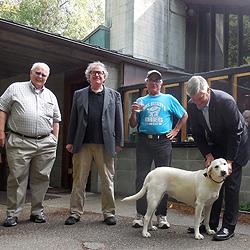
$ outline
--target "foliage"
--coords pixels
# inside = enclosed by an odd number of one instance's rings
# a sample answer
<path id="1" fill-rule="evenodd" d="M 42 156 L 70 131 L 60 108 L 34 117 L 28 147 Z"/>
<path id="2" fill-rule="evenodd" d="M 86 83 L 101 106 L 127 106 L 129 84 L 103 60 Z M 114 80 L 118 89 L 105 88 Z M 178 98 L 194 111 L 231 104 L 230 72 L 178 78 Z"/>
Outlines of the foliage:
<path id="1" fill-rule="evenodd" d="M 249 31 L 250 23 L 250 16 L 243 16 L 243 35 L 244 33 L 243 41 L 243 45 L 244 53 L 243 51 L 244 56 L 243 58 L 244 64 L 250 64 L 250 29 Z"/>
<path id="2" fill-rule="evenodd" d="M 240 205 L 240 210 L 245 211 L 246 211 L 250 212 L 250 202 Z"/>
<path id="3" fill-rule="evenodd" d="M 229 62 L 229 66 L 233 67 L 234 66 L 238 66 L 238 19 L 237 15 L 230 15 L 229 18 L 229 59 L 228 57 Z M 242 43 L 243 47 L 243 64 L 250 64 L 250 34 L 249 30 L 250 24 L 250 17 L 245 15 L 243 17 L 243 39 Z"/>
<path id="4" fill-rule="evenodd" d="M 238 56 L 237 58 L 238 53 L 238 49 L 237 34 L 237 30 L 238 20 L 236 15 L 230 15 L 229 18 L 229 52 L 228 63 L 230 67 L 232 67 L 237 66 L 238 62 Z"/>
<path id="5" fill-rule="evenodd" d="M 0 17 L 9 20 L 26 25 L 46 31 L 54 33 L 74 39 L 82 39 L 99 25 L 104 22 L 104 0 L 0 0 Z"/>

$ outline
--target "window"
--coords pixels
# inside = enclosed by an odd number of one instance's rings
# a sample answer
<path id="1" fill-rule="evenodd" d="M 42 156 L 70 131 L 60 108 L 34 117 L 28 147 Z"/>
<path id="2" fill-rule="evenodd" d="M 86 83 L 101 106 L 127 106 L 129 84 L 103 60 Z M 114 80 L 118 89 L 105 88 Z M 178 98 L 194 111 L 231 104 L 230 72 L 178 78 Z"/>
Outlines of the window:
<path id="1" fill-rule="evenodd" d="M 134 89 L 136 90 L 131 90 L 126 92 L 124 96 L 124 126 L 125 142 L 134 142 L 136 141 L 136 137 L 137 129 L 135 128 L 131 128 L 129 125 L 129 119 L 131 112 L 131 106 L 134 101 L 136 101 L 137 98 L 140 97 L 140 90 L 138 89 Z"/>
<path id="2" fill-rule="evenodd" d="M 207 80 L 210 87 L 216 89 L 224 91 L 228 93 L 234 97 L 238 105 L 240 111 L 242 112 L 247 109 L 250 109 L 250 66 L 241 66 L 243 67 L 231 68 L 210 72 L 200 74 Z M 131 105 L 139 96 L 143 96 L 147 94 L 146 88 L 139 84 L 137 85 L 129 86 L 125 86 L 121 88 L 123 93 L 124 105 L 124 118 L 125 138 L 125 142 L 129 143 L 132 142 L 136 142 L 137 134 L 137 130 L 135 127 L 134 129 L 129 126 L 129 119 L 131 112 Z M 175 79 L 170 79 L 164 82 L 162 88 L 162 92 L 170 94 L 177 98 L 183 107 L 187 110 L 187 105 L 189 98 L 186 93 L 186 82 L 189 80 L 190 76 L 186 76 Z M 176 141 L 176 145 L 184 143 L 188 145 L 192 144 L 192 136 L 190 128 L 189 121 L 188 121 L 185 127 L 183 127 Z"/>
<path id="3" fill-rule="evenodd" d="M 242 112 L 245 110 L 250 110 L 250 72 L 246 72 L 248 73 L 239 74 L 235 75 L 234 78 L 234 85 L 236 86 L 237 96 L 237 103 L 240 110 Z"/>
<path id="4" fill-rule="evenodd" d="M 182 104 L 182 96 L 181 85 L 178 83 L 170 83 L 172 84 L 167 84 L 162 87 L 162 92 L 167 94 L 171 94 L 173 96 Z M 179 133 L 177 137 L 174 141 L 176 142 L 180 142 L 181 140 L 181 133 Z M 174 128 L 178 120 L 175 116 L 173 119 L 173 128 Z"/>
<path id="5" fill-rule="evenodd" d="M 228 79 L 228 76 L 220 76 L 216 77 L 208 78 L 207 80 L 210 87 L 216 89 L 224 91 L 232 95 L 232 88 L 231 84 Z"/>

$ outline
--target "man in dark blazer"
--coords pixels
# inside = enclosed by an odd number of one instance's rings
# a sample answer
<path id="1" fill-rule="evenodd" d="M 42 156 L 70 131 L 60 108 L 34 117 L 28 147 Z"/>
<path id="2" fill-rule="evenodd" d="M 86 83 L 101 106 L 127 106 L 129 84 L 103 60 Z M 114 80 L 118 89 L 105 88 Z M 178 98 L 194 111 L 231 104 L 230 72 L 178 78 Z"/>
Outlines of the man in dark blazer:
<path id="1" fill-rule="evenodd" d="M 100 62 L 92 62 L 87 68 L 85 72 L 86 77 L 90 84 L 90 86 L 74 92 L 68 135 L 68 140 L 66 148 L 70 153 L 73 153 L 73 183 L 70 204 L 70 215 L 65 222 L 66 225 L 72 225 L 79 221 L 84 209 L 85 195 L 85 189 L 92 162 L 94 161 L 98 171 L 101 181 L 102 203 L 102 210 L 104 218 L 104 222 L 108 225 L 116 225 L 115 211 L 114 188 L 113 178 L 114 176 L 114 158 L 116 153 L 120 151 L 124 141 L 123 128 L 123 115 L 121 97 L 117 91 L 104 86 L 104 83 L 108 77 L 108 73 L 104 64 Z"/>
<path id="2" fill-rule="evenodd" d="M 231 174 L 226 178 L 221 189 L 219 197 L 215 202 L 212 208 L 210 219 L 210 228 L 216 231 L 219 224 L 219 221 L 223 198 L 225 199 L 225 206 L 221 229 L 214 235 L 213 240 L 226 240 L 233 236 L 237 221 L 239 204 L 239 196 L 242 173 L 242 168 L 247 162 L 249 158 L 249 142 L 248 138 L 247 125 L 237 106 L 235 101 L 232 96 L 220 90 L 210 89 L 206 80 L 200 76 L 194 76 L 188 81 L 187 88 L 187 93 L 191 98 L 188 104 L 188 113 L 190 121 L 191 129 L 196 144 L 205 159 L 205 166 L 208 167 L 213 159 L 222 157 L 226 159 L 229 165 Z"/>

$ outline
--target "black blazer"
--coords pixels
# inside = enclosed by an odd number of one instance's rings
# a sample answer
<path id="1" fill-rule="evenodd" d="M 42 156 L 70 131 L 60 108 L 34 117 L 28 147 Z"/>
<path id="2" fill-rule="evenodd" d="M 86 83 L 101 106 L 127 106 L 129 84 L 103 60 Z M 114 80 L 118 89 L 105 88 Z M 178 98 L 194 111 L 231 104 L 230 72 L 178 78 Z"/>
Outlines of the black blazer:
<path id="1" fill-rule="evenodd" d="M 104 144 L 105 149 L 111 156 L 115 156 L 115 146 L 123 146 L 124 142 L 123 119 L 123 114 L 121 98 L 120 93 L 108 87 L 104 87 L 104 100 L 102 118 L 102 125 Z M 87 126 L 88 112 L 88 99 L 89 87 L 81 89 L 74 92 L 73 101 L 71 112 L 70 122 L 69 127 L 67 144 L 73 144 L 73 153 L 79 152 L 82 146 Z"/>
<path id="2" fill-rule="evenodd" d="M 209 153 L 212 153 L 215 158 L 222 157 L 228 160 L 234 161 L 238 166 L 245 166 L 249 158 L 249 150 L 247 124 L 245 120 L 240 112 L 234 99 L 232 96 L 222 91 L 211 89 L 209 108 L 209 120 L 212 131 L 209 130 L 203 114 L 191 100 L 188 103 L 188 114 L 189 116 L 192 134 L 199 149 L 204 157 Z"/>

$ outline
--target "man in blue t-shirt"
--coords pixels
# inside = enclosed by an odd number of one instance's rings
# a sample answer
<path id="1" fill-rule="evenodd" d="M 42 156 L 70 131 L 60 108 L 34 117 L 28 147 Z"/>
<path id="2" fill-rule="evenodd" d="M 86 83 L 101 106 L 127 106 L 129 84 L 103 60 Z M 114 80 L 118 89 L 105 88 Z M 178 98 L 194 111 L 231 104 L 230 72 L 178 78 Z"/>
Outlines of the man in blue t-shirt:
<path id="1" fill-rule="evenodd" d="M 147 73 L 145 81 L 148 92 L 148 95 L 138 98 L 135 103 L 132 104 L 132 110 L 129 122 L 132 128 L 137 127 L 139 132 L 138 137 L 138 141 L 136 147 L 136 192 L 138 192 L 141 188 L 146 175 L 150 172 L 152 163 L 154 160 L 155 167 L 170 166 L 171 164 L 172 148 L 171 140 L 176 137 L 182 126 L 186 123 L 188 116 L 186 111 L 180 104 L 176 98 L 169 94 L 165 94 L 161 93 L 162 80 L 162 76 L 160 72 L 156 70 L 152 70 Z M 155 213 L 157 217 L 158 227 L 164 229 L 171 227 L 166 218 L 167 208 L 167 195 L 164 195 Z M 133 223 L 133 227 L 143 227 L 143 218 L 146 212 L 147 206 L 145 197 L 144 197 L 136 202 L 136 207 L 137 213 Z M 173 129 L 173 117 L 177 117 L 178 121 Z"/>

